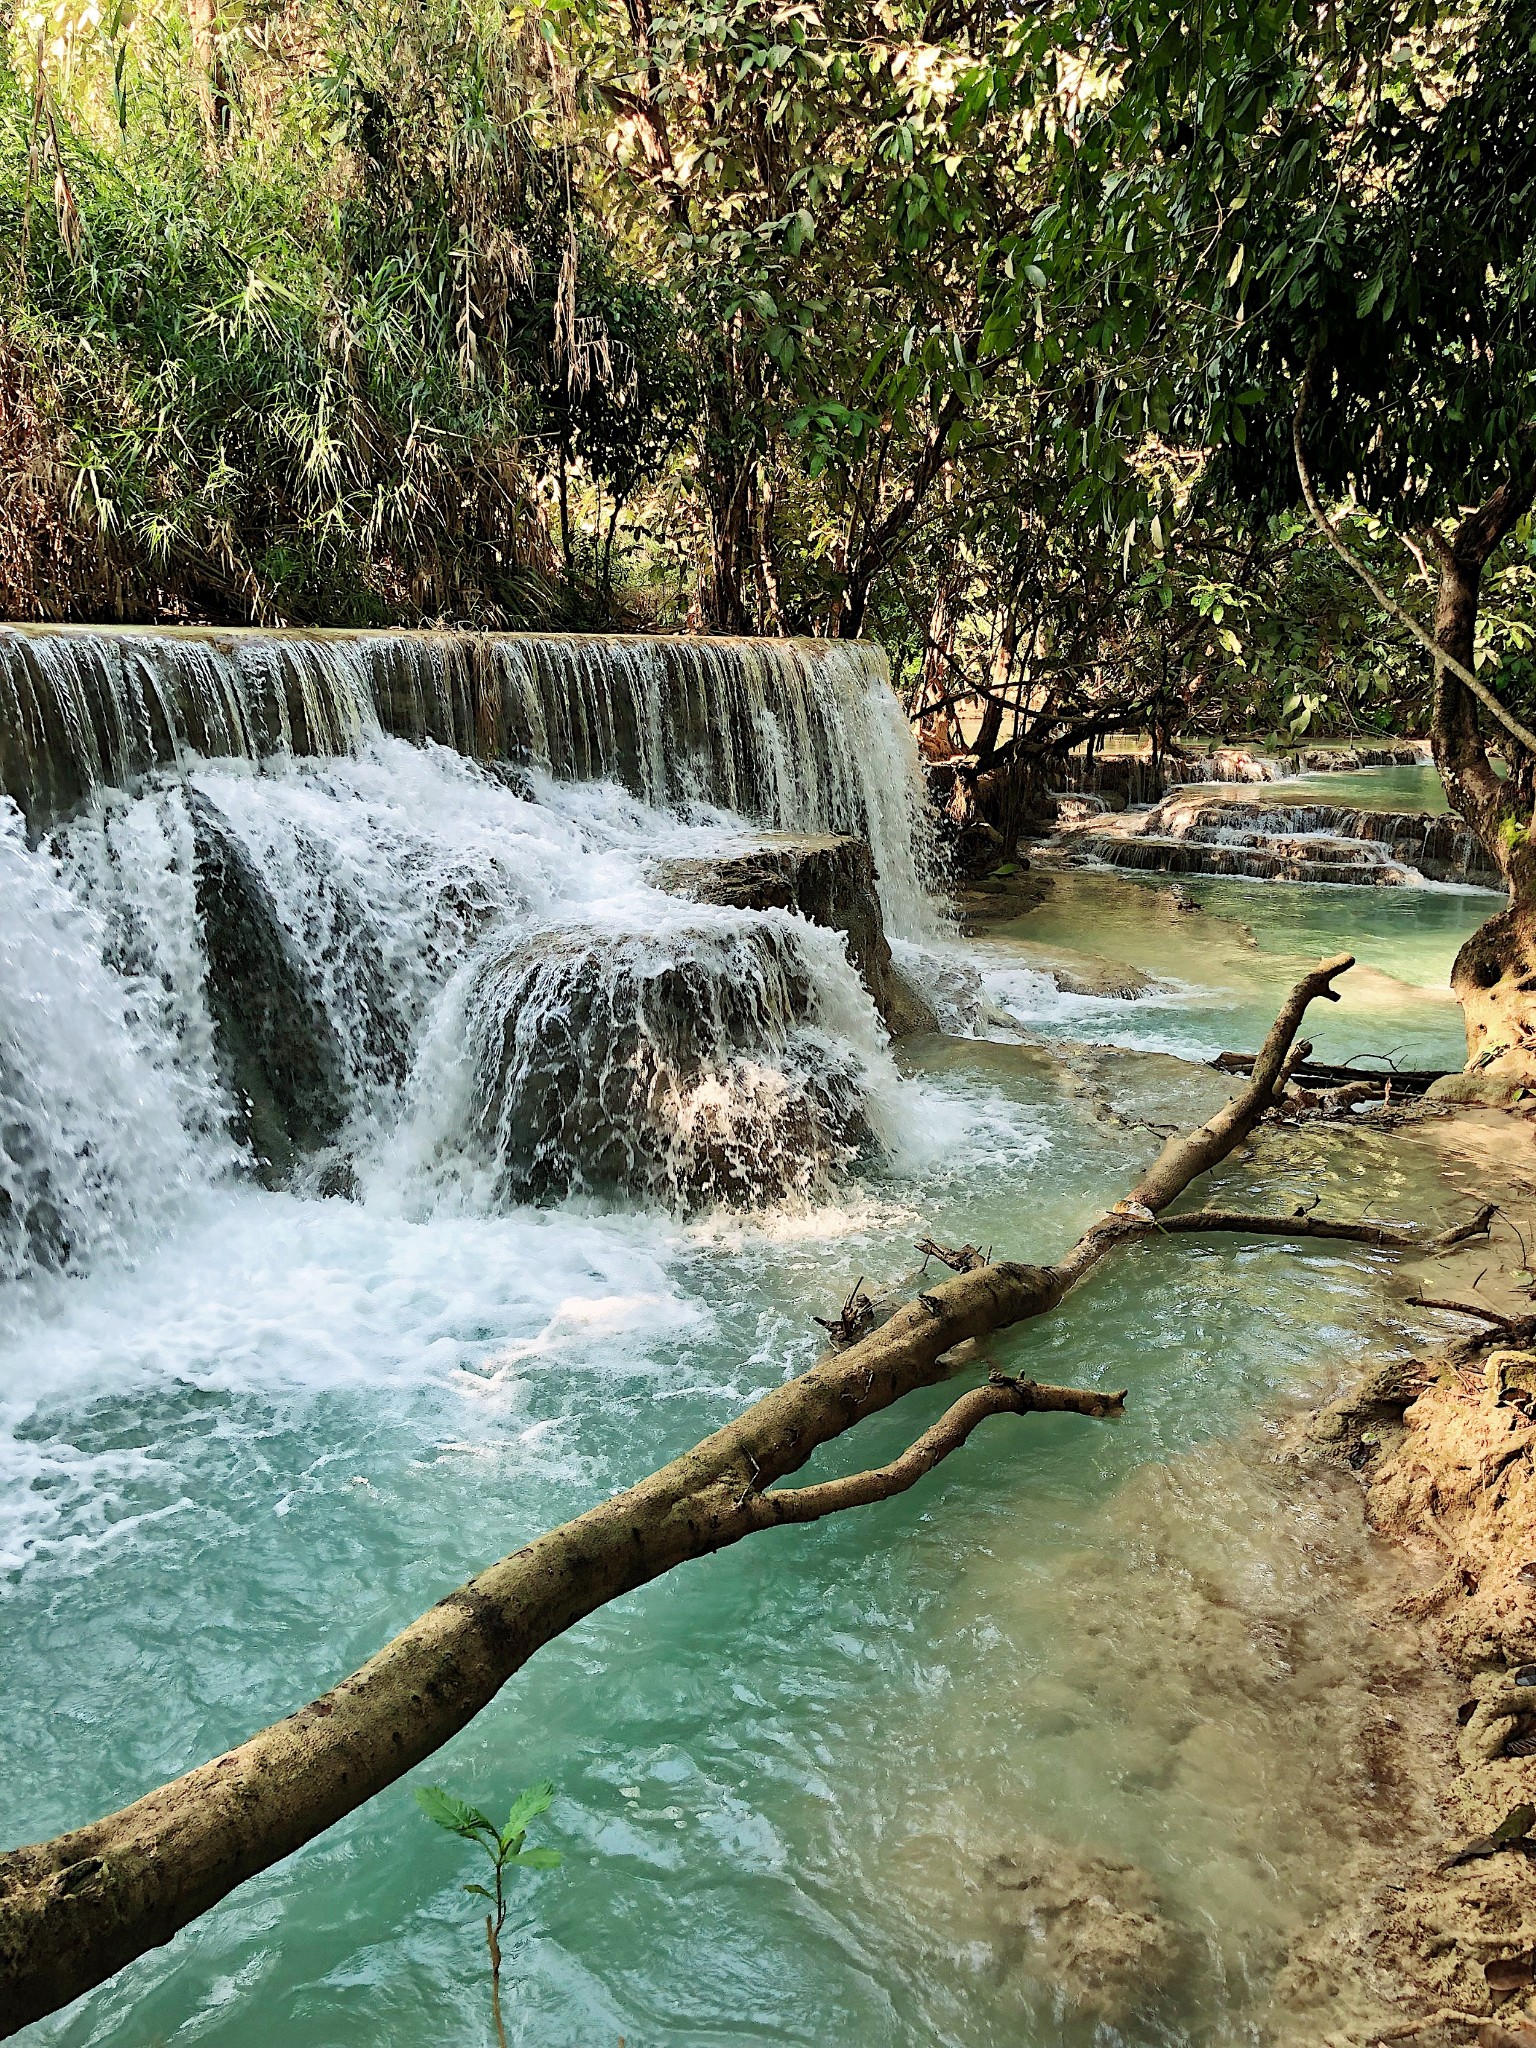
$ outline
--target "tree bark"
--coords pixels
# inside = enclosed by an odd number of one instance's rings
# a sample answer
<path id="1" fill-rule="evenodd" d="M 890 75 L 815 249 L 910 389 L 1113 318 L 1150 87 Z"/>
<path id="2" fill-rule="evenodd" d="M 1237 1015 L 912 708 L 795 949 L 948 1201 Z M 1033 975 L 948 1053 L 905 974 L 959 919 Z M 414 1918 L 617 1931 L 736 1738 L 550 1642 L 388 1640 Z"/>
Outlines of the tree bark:
<path id="1" fill-rule="evenodd" d="M 966 1394 L 892 1466 L 791 1491 L 777 1488 L 820 1448 L 909 1393 L 952 1376 L 956 1347 L 1052 1309 L 1117 1246 L 1158 1233 L 1157 1215 L 1245 1138 L 1280 1095 L 1309 1048 L 1295 1036 L 1310 1001 L 1337 998 L 1331 983 L 1352 963 L 1348 955 L 1324 963 L 1296 985 L 1266 1039 L 1248 1085 L 1201 1129 L 1170 1141 L 1133 1190 L 1051 1267 L 1008 1261 L 968 1269 L 905 1302 L 882 1326 L 765 1395 L 737 1418 L 649 1477 L 496 1563 L 444 1599 L 328 1692 L 233 1749 L 99 1821 L 0 1857 L 0 2035 L 8 2035 L 93 1987 L 399 1778 L 469 1722 L 536 1651 L 590 1612 L 684 1563 L 760 1532 L 888 1497 L 916 1483 L 990 1414 L 1065 1409 L 1092 1416 L 1117 1413 L 1121 1396 L 995 1378 Z M 1223 1212 L 1207 1212 L 1196 1228 L 1234 1228 Z M 1321 1224 L 1286 1219 L 1295 1234 L 1324 1235 Z M 1237 1217 L 1236 1228 L 1261 1228 L 1263 1219 Z"/>
<path id="2" fill-rule="evenodd" d="M 1432 734 L 1435 761 L 1451 803 L 1493 858 L 1509 891 L 1509 907 L 1479 928 L 1458 953 L 1450 978 L 1464 1012 L 1469 1065 L 1521 1087 L 1536 1078 L 1536 855 L 1527 800 L 1532 760 L 1518 740 L 1502 740 L 1512 774 L 1501 778 L 1490 759 L 1476 698 L 1444 659 L 1436 658 Z M 1473 668 L 1482 576 L 1487 562 L 1536 495 L 1535 465 L 1524 477 L 1505 484 L 1459 523 L 1449 538 L 1435 529 L 1431 536 L 1439 567 L 1434 620 L 1436 647 L 1463 669 Z"/>
<path id="3" fill-rule="evenodd" d="M 189 21 L 200 111 L 204 129 L 205 146 L 210 159 L 216 162 L 229 135 L 232 113 L 228 74 L 218 43 L 218 0 L 189 0 Z"/>
<path id="4" fill-rule="evenodd" d="M 1453 807 L 1487 850 L 1509 888 L 1510 907 L 1481 926 L 1456 956 L 1450 981 L 1464 1009 L 1469 1065 L 1516 1090 L 1536 1082 L 1536 846 L 1532 842 L 1531 790 L 1536 776 L 1536 735 L 1498 699 L 1475 673 L 1475 636 L 1483 570 L 1496 549 L 1536 500 L 1536 457 L 1530 450 L 1535 427 L 1523 429 L 1509 476 L 1479 507 L 1462 516 L 1450 537 L 1432 527 L 1430 537 L 1440 568 L 1432 635 L 1393 597 L 1350 550 L 1319 502 L 1306 461 L 1303 428 L 1320 352 L 1315 343 L 1301 381 L 1291 427 L 1295 462 L 1305 502 L 1322 535 L 1383 607 L 1429 649 L 1435 664 L 1431 739 L 1436 763 Z M 1495 721 L 1512 773 L 1501 779 L 1489 758 L 1479 707 Z"/>

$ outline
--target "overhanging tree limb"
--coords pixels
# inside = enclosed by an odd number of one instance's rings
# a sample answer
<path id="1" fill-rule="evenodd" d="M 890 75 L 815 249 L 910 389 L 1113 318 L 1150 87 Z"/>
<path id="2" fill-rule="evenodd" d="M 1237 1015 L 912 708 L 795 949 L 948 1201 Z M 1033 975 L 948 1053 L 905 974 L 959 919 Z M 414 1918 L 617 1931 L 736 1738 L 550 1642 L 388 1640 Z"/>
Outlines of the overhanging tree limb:
<path id="1" fill-rule="evenodd" d="M 1248 1086 L 1196 1132 L 1170 1141 L 1127 1199 L 1098 1220 L 1060 1262 L 1044 1267 L 1009 1261 L 975 1267 L 916 1295 L 879 1328 L 778 1387 L 666 1467 L 492 1565 L 403 1630 L 361 1668 L 283 1720 L 115 1813 L 50 1841 L 0 1855 L 0 2034 L 9 2034 L 88 1990 L 398 1779 L 466 1725 L 538 1649 L 601 1606 L 683 1564 L 762 1531 L 890 1497 L 921 1479 L 991 1414 L 1068 1410 L 1092 1416 L 1117 1413 L 1121 1396 L 996 1379 L 965 1394 L 891 1466 L 794 1490 L 774 1490 L 823 1446 L 911 1392 L 950 1377 L 957 1347 L 1053 1309 L 1113 1248 L 1156 1231 L 1156 1217 L 1255 1128 L 1308 1048 L 1294 1036 L 1312 999 L 1337 999 L 1331 982 L 1353 962 L 1341 955 L 1298 982 L 1267 1037 Z"/>
<path id="2" fill-rule="evenodd" d="M 1509 711 L 1468 666 L 1451 654 L 1402 604 L 1397 601 L 1346 544 L 1319 501 L 1306 460 L 1303 433 L 1304 417 L 1309 403 L 1317 356 L 1315 346 L 1304 371 L 1292 420 L 1292 442 L 1298 477 L 1310 515 L 1329 544 L 1388 614 L 1406 627 L 1442 668 L 1454 675 L 1510 734 L 1536 755 L 1536 735 Z"/>

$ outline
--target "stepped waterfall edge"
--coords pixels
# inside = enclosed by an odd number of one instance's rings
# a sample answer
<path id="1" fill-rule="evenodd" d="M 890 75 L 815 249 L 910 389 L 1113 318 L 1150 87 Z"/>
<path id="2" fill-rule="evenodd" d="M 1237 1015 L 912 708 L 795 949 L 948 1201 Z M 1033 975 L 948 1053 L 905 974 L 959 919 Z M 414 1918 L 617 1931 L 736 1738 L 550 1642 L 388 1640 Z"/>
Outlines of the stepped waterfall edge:
<path id="1" fill-rule="evenodd" d="M 884 1009 L 893 977 L 880 922 L 910 936 L 925 928 L 924 845 L 915 752 L 878 649 L 834 644 L 509 636 L 0 628 L 0 853 L 9 882 L 0 933 L 0 1273 L 83 1272 L 102 1254 L 132 1257 L 135 1216 L 152 1226 L 182 1195 L 245 1167 L 300 1192 L 491 1211 L 520 1201 L 634 1197 L 685 1208 L 810 1197 L 890 1139 L 895 1078 L 860 966 Z M 698 876 L 762 832 L 836 836 L 873 937 L 850 964 L 851 919 L 781 897 L 684 901 L 666 888 L 666 862 Z"/>
<path id="2" fill-rule="evenodd" d="M 655 806 L 710 804 L 773 828 L 858 834 L 871 842 L 888 921 L 900 929 L 924 917 L 926 833 L 917 759 L 879 647 L 863 642 L 475 632 L 28 626 L 0 626 L 0 792 L 13 798 L 36 836 L 100 789 L 191 758 L 348 754 L 372 734 L 434 743 L 486 764 L 538 768 L 560 781 L 612 780 Z"/>

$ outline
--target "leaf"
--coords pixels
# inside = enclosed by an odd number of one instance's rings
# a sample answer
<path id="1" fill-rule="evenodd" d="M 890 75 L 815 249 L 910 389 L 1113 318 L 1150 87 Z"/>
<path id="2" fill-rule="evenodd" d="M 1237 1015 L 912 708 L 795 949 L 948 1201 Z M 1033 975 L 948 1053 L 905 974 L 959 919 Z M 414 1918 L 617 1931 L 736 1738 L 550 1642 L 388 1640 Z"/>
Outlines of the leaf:
<path id="1" fill-rule="evenodd" d="M 1501 1845 L 1527 1837 L 1536 1823 L 1536 1807 L 1528 1803 L 1522 1803 L 1511 1810 L 1492 1832 L 1492 1838 Z"/>
<path id="2" fill-rule="evenodd" d="M 502 1848 L 509 1848 L 526 1830 L 531 1821 L 549 1809 L 554 1796 L 554 1788 L 551 1782 L 543 1781 L 521 1792 L 511 1806 L 506 1824 L 499 1837 Z"/>
<path id="3" fill-rule="evenodd" d="M 491 1893 L 487 1888 L 476 1883 L 467 1883 L 461 1887 L 468 1894 L 478 1896 L 494 1903 Z"/>
<path id="4" fill-rule="evenodd" d="M 1484 1967 L 1484 1974 L 1489 1990 L 1498 1995 L 1510 1994 L 1531 1988 L 1536 1982 L 1536 1952 L 1529 1949 L 1514 1955 L 1490 1960 Z"/>
<path id="5" fill-rule="evenodd" d="M 419 1807 L 430 1820 L 447 1831 L 469 1839 L 486 1832 L 495 1839 L 497 1830 L 487 1816 L 436 1786 L 416 1788 L 414 1796 Z"/>
<path id="6" fill-rule="evenodd" d="M 1518 1848 L 1524 1851 L 1536 1851 L 1536 1844 L 1529 1841 L 1530 1830 L 1536 1822 L 1536 1806 L 1525 1803 L 1511 1809 L 1498 1826 L 1487 1834 L 1469 1841 L 1443 1861 L 1441 1868 L 1449 1869 L 1471 1861 L 1490 1857 L 1505 1849 Z"/>
<path id="7" fill-rule="evenodd" d="M 530 1868 L 549 1869 L 559 1867 L 563 1861 L 562 1853 L 549 1847 L 536 1847 L 516 1854 L 508 1860 Z"/>

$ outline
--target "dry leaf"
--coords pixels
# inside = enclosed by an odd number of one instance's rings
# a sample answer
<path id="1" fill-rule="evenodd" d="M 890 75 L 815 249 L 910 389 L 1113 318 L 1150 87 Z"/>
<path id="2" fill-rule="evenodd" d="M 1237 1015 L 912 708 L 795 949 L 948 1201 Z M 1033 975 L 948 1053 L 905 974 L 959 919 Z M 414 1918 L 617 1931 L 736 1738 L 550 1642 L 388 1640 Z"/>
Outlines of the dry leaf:
<path id="1" fill-rule="evenodd" d="M 1528 1950 L 1506 1957 L 1493 1959 L 1484 1966 L 1484 1974 L 1489 1990 L 1496 1995 L 1506 1996 L 1531 1988 L 1536 1982 L 1536 1952 Z"/>

